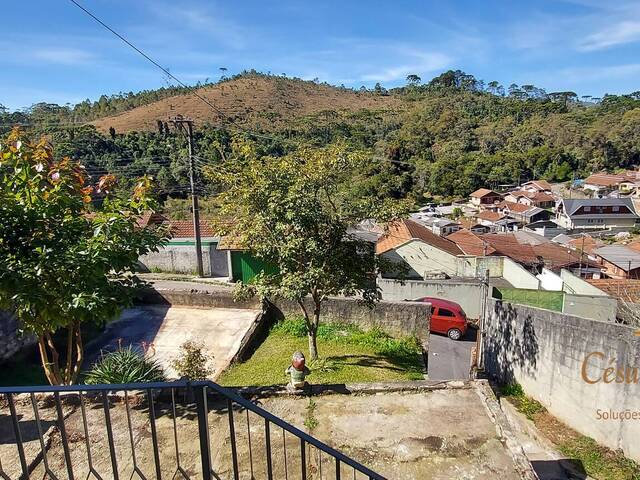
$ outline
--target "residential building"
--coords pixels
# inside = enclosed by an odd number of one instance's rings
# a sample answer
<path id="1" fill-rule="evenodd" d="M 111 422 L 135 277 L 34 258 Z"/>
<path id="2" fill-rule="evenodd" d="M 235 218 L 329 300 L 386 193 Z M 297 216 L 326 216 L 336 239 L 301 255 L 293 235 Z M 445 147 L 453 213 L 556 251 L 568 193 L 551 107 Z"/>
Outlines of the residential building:
<path id="1" fill-rule="evenodd" d="M 461 227 L 461 229 L 465 229 L 472 232 L 477 234 L 488 233 L 490 232 L 490 227 L 481 223 L 478 219 L 474 218 L 462 217 L 458 221 Z"/>
<path id="2" fill-rule="evenodd" d="M 470 202 L 474 207 L 482 208 L 493 205 L 500 202 L 502 199 L 502 195 L 496 192 L 485 188 L 481 188 L 470 194 Z"/>
<path id="3" fill-rule="evenodd" d="M 490 231 L 498 231 L 498 226 L 496 222 L 506 217 L 506 215 L 500 212 L 487 210 L 482 210 L 475 215 L 475 218 L 479 224 L 490 228 Z"/>
<path id="4" fill-rule="evenodd" d="M 526 190 L 518 190 L 507 193 L 504 198 L 509 202 L 520 203 L 525 205 L 538 207 L 544 209 L 551 209 L 555 207 L 556 200 L 555 197 L 545 192 L 533 192 Z"/>
<path id="5" fill-rule="evenodd" d="M 629 171 L 618 174 L 597 173 L 591 175 L 584 180 L 583 189 L 594 192 L 597 195 L 605 195 L 617 190 L 624 195 L 632 194 L 640 185 L 640 172 L 634 171 Z"/>
<path id="6" fill-rule="evenodd" d="M 605 273 L 608 277 L 622 279 L 640 279 L 640 252 L 623 245 L 610 245 L 595 249 L 593 253 L 595 257 L 603 267 Z"/>
<path id="7" fill-rule="evenodd" d="M 531 192 L 539 192 L 552 193 L 552 187 L 550 183 L 545 180 L 533 180 L 525 183 L 520 187 L 523 190 Z"/>
<path id="8" fill-rule="evenodd" d="M 556 221 L 559 225 L 568 229 L 604 229 L 627 230 L 633 228 L 638 218 L 632 200 L 628 198 L 595 198 L 593 199 L 564 199 L 559 203 L 556 214 Z"/>
<path id="9" fill-rule="evenodd" d="M 568 248 L 547 240 L 543 237 L 529 232 L 517 232 L 506 234 L 490 234 L 479 236 L 482 240 L 488 243 L 495 251 L 494 255 L 501 255 L 509 257 L 532 272 L 537 273 L 544 267 L 556 273 L 564 268 L 577 275 L 585 277 L 599 274 L 600 270 L 597 263 L 593 262 Z"/>
<path id="10" fill-rule="evenodd" d="M 603 173 L 596 174 L 592 174 L 584 180 L 583 189 L 593 192 L 597 195 L 605 195 L 617 189 L 619 184 L 623 179 L 623 177 L 619 175 L 614 175 Z"/>
<path id="11" fill-rule="evenodd" d="M 428 228 L 412 220 L 402 219 L 391 223 L 376 244 L 376 254 L 380 255 L 394 264 L 399 265 L 397 269 L 390 268 L 381 276 L 393 278 L 399 276 L 409 279 L 444 278 L 456 274 L 457 268 L 456 256 L 464 254 L 453 241 L 435 234 Z"/>
<path id="12" fill-rule="evenodd" d="M 488 256 L 496 253 L 496 249 L 491 246 L 487 241 L 483 240 L 482 235 L 466 229 L 462 229 L 448 236 L 447 239 L 453 241 L 462 251 L 465 255 L 480 256 Z"/>
<path id="13" fill-rule="evenodd" d="M 461 229 L 461 225 L 459 223 L 445 218 L 430 217 L 419 214 L 412 214 L 411 219 L 427 227 L 435 234 L 441 236 L 446 236 Z"/>
<path id="14" fill-rule="evenodd" d="M 517 203 L 509 201 L 504 201 L 498 204 L 498 210 L 504 214 L 513 218 L 524 224 L 530 223 L 543 220 L 549 220 L 550 214 L 548 211 L 541 208 L 521 203 Z"/>
<path id="15" fill-rule="evenodd" d="M 527 224 L 522 228 L 526 231 L 530 231 L 543 236 L 548 239 L 552 239 L 558 235 L 566 232 L 566 229 L 561 227 L 555 222 L 551 220 L 540 220 Z"/>

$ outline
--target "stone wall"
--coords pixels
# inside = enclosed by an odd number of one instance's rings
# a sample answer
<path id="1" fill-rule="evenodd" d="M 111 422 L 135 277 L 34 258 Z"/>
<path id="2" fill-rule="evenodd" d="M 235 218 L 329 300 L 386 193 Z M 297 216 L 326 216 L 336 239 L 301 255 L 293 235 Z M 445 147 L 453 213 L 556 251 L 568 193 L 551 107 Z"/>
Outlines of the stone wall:
<path id="1" fill-rule="evenodd" d="M 623 325 L 592 320 L 536 308 L 504 303 L 498 300 L 490 300 L 486 325 L 484 355 L 486 371 L 503 382 L 516 381 L 522 385 L 526 393 L 544 404 L 552 414 L 571 427 L 613 449 L 621 449 L 631 458 L 640 461 L 640 385 L 637 381 L 640 367 L 640 337 L 634 335 L 634 329 Z M 636 419 L 604 419 L 603 412 L 630 411 Z M 629 374 L 630 383 L 614 381 L 617 369 Z"/>
<path id="2" fill-rule="evenodd" d="M 26 347 L 34 344 L 36 340 L 34 336 L 29 334 L 21 335 L 18 331 L 18 324 L 16 318 L 6 312 L 0 311 L 0 362 L 10 359 L 14 355 Z"/>

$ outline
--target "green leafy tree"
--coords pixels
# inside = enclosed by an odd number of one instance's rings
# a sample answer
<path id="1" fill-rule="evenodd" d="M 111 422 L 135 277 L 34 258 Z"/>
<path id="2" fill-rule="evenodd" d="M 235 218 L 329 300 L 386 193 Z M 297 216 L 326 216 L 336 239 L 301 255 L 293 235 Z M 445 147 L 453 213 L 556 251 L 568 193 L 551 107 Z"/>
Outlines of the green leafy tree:
<path id="1" fill-rule="evenodd" d="M 310 358 L 317 359 L 318 351 L 316 338 L 323 303 L 327 297 L 336 295 L 359 296 L 370 305 L 380 298 L 375 279 L 379 264 L 371 245 L 348 233 L 348 228 L 367 218 L 389 219 L 396 215 L 398 204 L 351 194 L 356 175 L 370 160 L 363 152 L 351 150 L 342 145 L 331 145 L 321 148 L 302 147 L 291 153 L 279 157 L 259 155 L 251 145 L 238 142 L 232 159 L 207 173 L 209 177 L 221 186 L 218 198 L 221 218 L 234 219 L 220 224 L 222 233 L 233 237 L 249 252 L 273 267 L 257 276 L 250 285 L 240 285 L 241 293 L 256 293 L 264 297 L 281 297 L 297 302 L 304 317 L 308 335 Z"/>
<path id="2" fill-rule="evenodd" d="M 417 85 L 421 82 L 421 78 L 418 75 L 414 74 L 409 74 L 408 76 L 407 74 L 406 80 L 409 85 Z"/>
<path id="3" fill-rule="evenodd" d="M 35 144 L 22 137 L 20 130 L 14 130 L 0 148 L 0 306 L 13 312 L 19 320 L 23 329 L 36 335 L 44 371 L 50 384 L 70 384 L 76 381 L 83 359 L 81 325 L 86 322 L 102 322 L 117 315 L 122 307 L 129 303 L 136 280 L 131 274 L 140 255 L 156 249 L 165 241 L 159 232 L 137 226 L 142 212 L 155 207 L 148 195 L 151 184 L 148 178 L 140 179 L 130 198 L 120 198 L 114 195 L 114 177 L 105 175 L 95 186 L 89 184 L 84 168 L 67 158 L 55 161 L 50 147 L 44 140 Z M 67 330 L 66 343 L 61 352 L 52 335 L 62 329 Z"/>

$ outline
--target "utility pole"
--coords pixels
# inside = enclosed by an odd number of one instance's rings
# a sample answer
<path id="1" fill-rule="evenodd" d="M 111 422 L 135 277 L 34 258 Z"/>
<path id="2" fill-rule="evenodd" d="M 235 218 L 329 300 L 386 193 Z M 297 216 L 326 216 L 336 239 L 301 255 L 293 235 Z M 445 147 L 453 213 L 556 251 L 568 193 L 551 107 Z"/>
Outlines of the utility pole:
<path id="1" fill-rule="evenodd" d="M 201 237 L 199 215 L 199 207 L 198 198 L 195 187 L 195 173 L 193 153 L 193 120 L 188 117 L 183 117 L 181 114 L 170 118 L 170 120 L 175 126 L 181 130 L 186 127 L 188 141 L 189 161 L 189 174 L 192 203 L 193 230 L 195 239 L 197 270 L 199 277 L 204 277 L 204 273 L 202 256 Z"/>
<path id="2" fill-rule="evenodd" d="M 482 286 L 481 309 L 477 333 L 476 346 L 476 367 L 478 371 L 484 371 L 484 341 L 485 325 L 491 290 L 489 281 L 490 279 L 490 271 L 488 268 L 484 273 L 482 280 Z"/>

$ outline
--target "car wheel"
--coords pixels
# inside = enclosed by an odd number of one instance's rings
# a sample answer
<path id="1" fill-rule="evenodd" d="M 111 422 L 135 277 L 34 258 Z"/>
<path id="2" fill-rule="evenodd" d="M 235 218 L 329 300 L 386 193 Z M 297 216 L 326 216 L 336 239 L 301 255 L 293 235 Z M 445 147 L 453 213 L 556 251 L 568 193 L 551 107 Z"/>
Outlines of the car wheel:
<path id="1" fill-rule="evenodd" d="M 450 329 L 447 333 L 448 337 L 453 340 L 460 340 L 462 337 L 462 333 L 459 329 L 453 328 L 454 329 Z"/>

